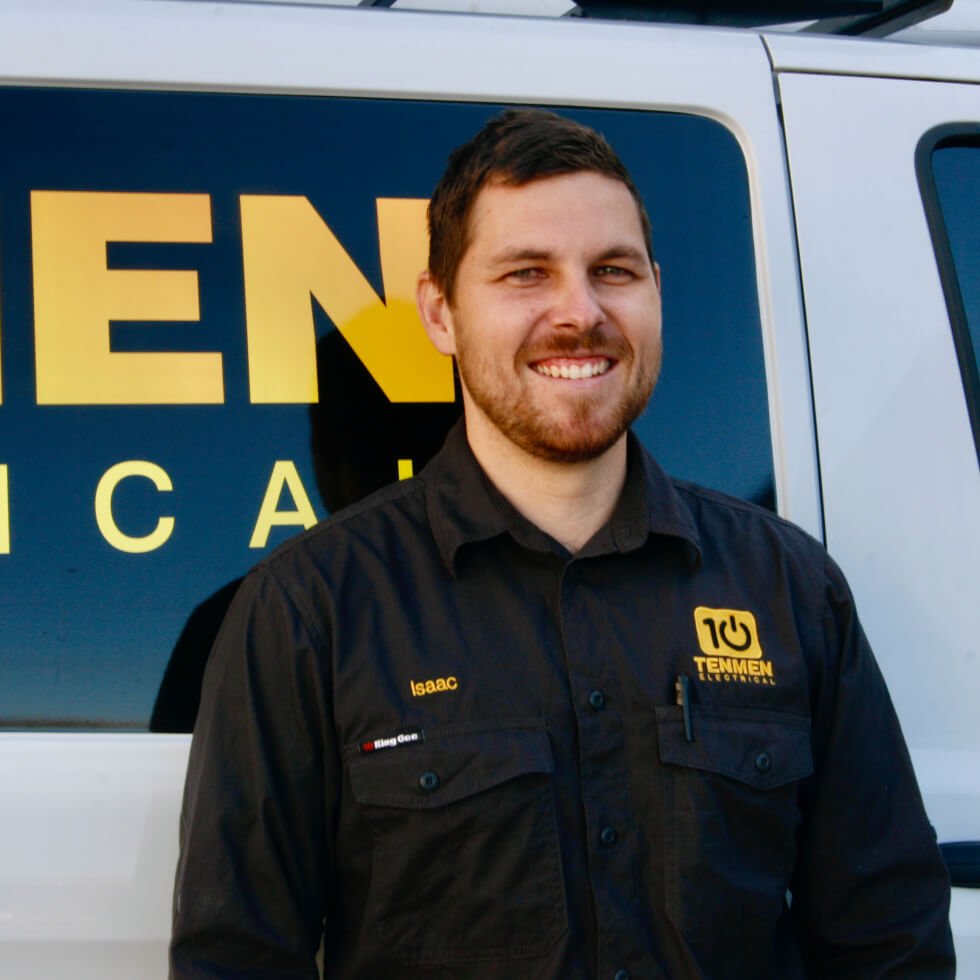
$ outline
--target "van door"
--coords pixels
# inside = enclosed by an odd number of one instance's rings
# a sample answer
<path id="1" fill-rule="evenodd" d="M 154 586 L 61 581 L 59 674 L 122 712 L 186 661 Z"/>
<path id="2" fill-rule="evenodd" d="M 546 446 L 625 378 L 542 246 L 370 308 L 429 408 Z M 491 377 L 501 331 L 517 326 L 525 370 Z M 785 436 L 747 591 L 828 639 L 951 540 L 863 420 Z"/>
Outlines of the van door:
<path id="1" fill-rule="evenodd" d="M 980 495 L 974 341 L 978 320 L 980 145 L 975 139 L 980 112 L 979 85 L 905 78 L 785 71 L 778 73 L 798 233 L 811 359 L 827 544 L 847 574 L 903 724 L 929 813 L 942 844 L 980 841 L 980 717 L 975 709 L 980 683 L 980 602 Z M 980 976 L 980 890 L 954 889 L 952 917 L 961 973 Z"/>

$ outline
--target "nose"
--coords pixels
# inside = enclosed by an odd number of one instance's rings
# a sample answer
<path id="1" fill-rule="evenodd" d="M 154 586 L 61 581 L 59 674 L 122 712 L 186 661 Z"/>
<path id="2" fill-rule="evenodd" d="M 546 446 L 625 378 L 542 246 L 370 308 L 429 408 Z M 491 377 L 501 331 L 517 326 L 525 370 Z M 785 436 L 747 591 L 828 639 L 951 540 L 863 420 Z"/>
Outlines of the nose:
<path id="1" fill-rule="evenodd" d="M 580 330 L 589 330 L 601 324 L 606 318 L 603 307 L 596 292 L 595 285 L 587 273 L 576 274 L 563 277 L 558 287 L 552 312 L 554 325 L 558 327 L 568 327 Z"/>

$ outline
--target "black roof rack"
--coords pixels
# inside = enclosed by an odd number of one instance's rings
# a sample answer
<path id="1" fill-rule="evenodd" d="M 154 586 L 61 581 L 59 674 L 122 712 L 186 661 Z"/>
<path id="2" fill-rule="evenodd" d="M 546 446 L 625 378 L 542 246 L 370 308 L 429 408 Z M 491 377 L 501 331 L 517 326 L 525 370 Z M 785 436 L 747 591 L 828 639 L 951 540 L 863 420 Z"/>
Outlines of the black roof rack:
<path id="1" fill-rule="evenodd" d="M 882 37 L 913 25 L 949 10 L 954 0 L 576 0 L 566 15 L 603 20 L 621 20 L 752 28 L 788 24 L 802 24 L 799 31 L 828 34 Z M 359 6 L 392 7 L 398 0 L 359 0 Z"/>
<path id="2" fill-rule="evenodd" d="M 949 9 L 954 0 L 667 0 L 577 0 L 574 15 L 599 19 L 619 19 L 724 26 L 753 27 L 811 21 L 802 31 L 849 35 L 882 36 L 912 25 Z"/>
<path id="3" fill-rule="evenodd" d="M 663 3 L 656 0 L 576 0 L 579 16 L 600 19 L 620 19 L 723 26 L 755 27 L 770 24 L 806 21 L 829 17 L 867 16 L 881 12 L 884 0 L 748 0 L 669 0 Z"/>
<path id="4" fill-rule="evenodd" d="M 953 0 L 886 0 L 880 12 L 863 16 L 821 18 L 801 30 L 808 32 L 815 32 L 832 34 L 873 37 L 882 37 L 912 26 L 946 11 L 951 8 Z"/>

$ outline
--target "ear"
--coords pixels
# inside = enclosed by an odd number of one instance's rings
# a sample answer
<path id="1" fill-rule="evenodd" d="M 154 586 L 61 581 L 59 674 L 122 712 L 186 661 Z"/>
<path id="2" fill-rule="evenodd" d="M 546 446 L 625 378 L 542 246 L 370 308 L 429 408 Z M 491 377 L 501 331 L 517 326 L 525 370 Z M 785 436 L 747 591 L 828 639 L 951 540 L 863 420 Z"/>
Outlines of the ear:
<path id="1" fill-rule="evenodd" d="M 454 319 L 448 301 L 442 290 L 434 281 L 429 271 L 425 270 L 418 277 L 416 288 L 416 301 L 419 314 L 430 340 L 439 352 L 445 355 L 455 355 L 456 351 Z"/>
<path id="2" fill-rule="evenodd" d="M 658 262 L 653 262 L 653 273 L 658 293 L 662 293 L 661 278 L 661 268 Z"/>

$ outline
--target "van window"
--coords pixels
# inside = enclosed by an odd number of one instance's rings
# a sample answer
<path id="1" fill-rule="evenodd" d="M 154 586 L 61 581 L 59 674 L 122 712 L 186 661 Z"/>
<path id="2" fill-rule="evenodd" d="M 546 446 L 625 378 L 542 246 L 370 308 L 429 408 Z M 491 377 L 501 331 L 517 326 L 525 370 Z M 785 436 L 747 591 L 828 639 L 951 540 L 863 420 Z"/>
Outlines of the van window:
<path id="1" fill-rule="evenodd" d="M 980 126 L 973 124 L 940 127 L 923 137 L 918 154 L 920 180 L 950 317 L 978 454 L 980 462 L 980 387 L 978 363 L 980 348 Z"/>
<path id="2" fill-rule="evenodd" d="M 269 550 L 331 511 L 423 466 L 459 414 L 451 368 L 427 347 L 412 306 L 415 274 L 425 260 L 424 205 L 452 147 L 471 136 L 500 106 L 315 97 L 0 87 L 0 127 L 16 135 L 0 157 L 0 623 L 0 727 L 187 731 L 192 725 L 207 652 L 240 577 Z M 576 109 L 568 113 L 604 132 L 630 167 L 649 206 L 664 279 L 665 359 L 660 385 L 637 431 L 669 472 L 774 507 L 774 478 L 745 162 L 734 137 L 716 121 L 678 114 Z"/>

